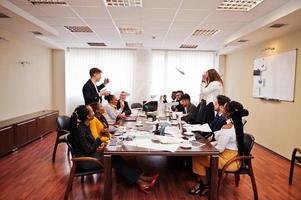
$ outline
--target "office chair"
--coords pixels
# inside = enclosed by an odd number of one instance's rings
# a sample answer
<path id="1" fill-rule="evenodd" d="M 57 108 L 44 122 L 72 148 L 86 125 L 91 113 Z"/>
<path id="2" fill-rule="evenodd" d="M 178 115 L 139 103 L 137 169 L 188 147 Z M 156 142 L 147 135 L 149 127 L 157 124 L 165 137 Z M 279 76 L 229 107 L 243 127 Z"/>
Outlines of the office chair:
<path id="1" fill-rule="evenodd" d="M 234 174 L 235 176 L 235 183 L 236 187 L 239 186 L 240 176 L 241 175 L 245 174 L 249 175 L 252 183 L 253 192 L 255 200 L 258 200 L 258 195 L 255 178 L 252 166 L 252 162 L 250 161 L 254 158 L 251 154 L 255 139 L 252 135 L 245 133 L 244 136 L 244 151 L 242 156 L 238 156 L 233 158 L 226 163 L 219 173 L 220 178 L 218 184 L 218 193 L 220 190 L 221 185 L 225 173 L 230 174 Z M 227 169 L 232 163 L 237 161 L 241 161 L 241 166 L 237 171 L 233 172 L 227 171 Z"/>
<path id="2" fill-rule="evenodd" d="M 295 164 L 297 164 L 301 165 L 301 156 L 296 156 L 297 152 L 300 154 L 301 154 L 301 149 L 299 148 L 294 148 L 293 152 L 292 153 L 291 165 L 290 169 L 289 178 L 289 183 L 291 186 L 293 179 L 294 168 Z"/>
<path id="3" fill-rule="evenodd" d="M 59 116 L 57 119 L 57 134 L 55 143 L 53 153 L 52 160 L 53 164 L 55 162 L 55 158 L 58 144 L 62 143 L 66 143 L 67 139 L 67 137 L 70 133 L 69 131 L 70 121 L 70 117 L 66 116 Z M 69 155 L 69 151 L 68 150 L 67 155 Z"/>

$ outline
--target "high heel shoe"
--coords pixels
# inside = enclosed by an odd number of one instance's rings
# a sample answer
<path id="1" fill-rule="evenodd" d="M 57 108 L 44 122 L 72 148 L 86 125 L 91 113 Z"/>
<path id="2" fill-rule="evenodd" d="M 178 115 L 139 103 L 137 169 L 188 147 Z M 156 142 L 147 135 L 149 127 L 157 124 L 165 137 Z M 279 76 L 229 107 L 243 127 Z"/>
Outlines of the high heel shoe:
<path id="1" fill-rule="evenodd" d="M 149 187 L 152 188 L 154 187 L 157 180 L 158 180 L 159 174 L 158 172 L 153 178 L 151 182 Z"/>
<path id="2" fill-rule="evenodd" d="M 147 190 L 151 188 L 148 186 L 143 185 L 139 185 L 139 189 L 140 191 L 145 193 L 147 194 L 150 192 Z"/>

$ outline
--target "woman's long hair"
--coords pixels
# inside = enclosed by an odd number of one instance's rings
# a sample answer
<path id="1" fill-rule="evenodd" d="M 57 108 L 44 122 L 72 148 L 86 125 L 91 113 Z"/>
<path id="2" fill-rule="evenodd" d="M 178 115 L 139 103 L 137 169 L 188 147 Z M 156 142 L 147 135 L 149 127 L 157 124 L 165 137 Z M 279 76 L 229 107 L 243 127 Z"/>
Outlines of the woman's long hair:
<path id="1" fill-rule="evenodd" d="M 218 72 L 214 69 L 210 69 L 207 71 L 208 77 L 207 82 L 208 80 L 208 84 L 214 81 L 217 81 L 221 83 L 222 85 L 223 83 L 223 81 L 220 76 Z"/>
<path id="2" fill-rule="evenodd" d="M 84 122 L 87 118 L 89 114 L 89 111 L 85 105 L 81 105 L 76 108 L 71 116 L 70 121 L 70 128 L 71 134 L 75 132 L 76 131 L 79 124 L 79 123 Z"/>
<path id="3" fill-rule="evenodd" d="M 245 149 L 244 146 L 244 132 L 243 128 L 242 117 L 247 116 L 248 116 L 249 113 L 248 110 L 244 109 L 243 105 L 238 102 L 234 101 L 229 101 L 231 102 L 226 103 L 225 109 L 228 116 L 229 117 L 232 119 L 236 134 L 236 138 L 238 149 L 240 155 L 243 155 Z"/>

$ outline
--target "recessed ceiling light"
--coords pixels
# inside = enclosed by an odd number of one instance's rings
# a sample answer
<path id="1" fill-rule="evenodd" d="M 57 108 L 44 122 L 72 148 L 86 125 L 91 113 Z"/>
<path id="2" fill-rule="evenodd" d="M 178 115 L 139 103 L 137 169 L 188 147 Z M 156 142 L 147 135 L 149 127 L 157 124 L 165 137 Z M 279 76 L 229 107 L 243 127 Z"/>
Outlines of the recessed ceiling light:
<path id="1" fill-rule="evenodd" d="M 35 35 L 43 35 L 41 32 L 37 31 L 29 31 Z"/>
<path id="2" fill-rule="evenodd" d="M 27 0 L 34 5 L 67 5 L 67 3 L 63 0 Z"/>
<path id="3" fill-rule="evenodd" d="M 142 30 L 143 32 L 142 28 L 134 27 L 120 27 L 118 28 L 120 33 L 123 34 L 142 34 Z"/>
<path id="4" fill-rule="evenodd" d="M 280 28 L 289 24 L 277 23 L 272 25 L 271 24 L 270 28 Z"/>
<path id="5" fill-rule="evenodd" d="M 135 48 L 142 48 L 143 46 L 143 44 L 141 43 L 126 43 L 127 48 L 128 47 Z"/>
<path id="6" fill-rule="evenodd" d="M 106 5 L 109 7 L 142 7 L 142 0 L 105 0 Z"/>
<path id="7" fill-rule="evenodd" d="M 86 32 L 88 33 L 93 32 L 88 26 L 64 26 L 65 28 L 72 32 Z"/>
<path id="8" fill-rule="evenodd" d="M 239 40 L 236 42 L 245 43 L 243 42 L 248 42 L 250 40 L 241 39 L 243 40 Z"/>
<path id="9" fill-rule="evenodd" d="M 108 46 L 104 43 L 92 42 L 91 42 L 86 43 L 90 46 L 97 47 L 101 47 Z"/>
<path id="10" fill-rule="evenodd" d="M 217 10 L 221 10 L 238 11 L 246 11 L 246 12 L 251 10 L 252 9 L 256 6 L 263 2 L 265 0 L 223 0 L 223 1 L 217 8 Z"/>
<path id="11" fill-rule="evenodd" d="M 10 18 L 10 17 L 3 13 L 0 13 L 0 18 Z"/>
<path id="12" fill-rule="evenodd" d="M 183 44 L 179 47 L 182 48 L 197 48 L 198 46 L 199 45 L 191 44 Z"/>
<path id="13" fill-rule="evenodd" d="M 198 29 L 194 31 L 192 35 L 195 36 L 212 36 L 220 32 L 220 30 L 214 29 Z"/>

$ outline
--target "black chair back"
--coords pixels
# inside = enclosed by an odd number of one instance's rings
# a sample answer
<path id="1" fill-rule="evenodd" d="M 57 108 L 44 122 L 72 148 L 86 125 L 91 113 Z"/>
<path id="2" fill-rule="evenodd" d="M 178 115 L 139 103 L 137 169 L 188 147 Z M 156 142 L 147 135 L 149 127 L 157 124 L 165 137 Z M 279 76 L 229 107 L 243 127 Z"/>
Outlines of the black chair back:
<path id="1" fill-rule="evenodd" d="M 70 129 L 70 117 L 68 116 L 59 116 L 57 119 L 57 126 L 59 131 L 61 130 L 68 131 L 69 133 Z"/>
<path id="2" fill-rule="evenodd" d="M 243 153 L 245 156 L 249 156 L 250 155 L 255 142 L 255 140 L 254 136 L 250 135 L 252 134 L 245 133 L 244 136 L 244 151 Z"/>
<path id="3" fill-rule="evenodd" d="M 142 108 L 143 107 L 141 103 L 132 103 L 131 105 L 131 109 L 135 109 Z"/>

